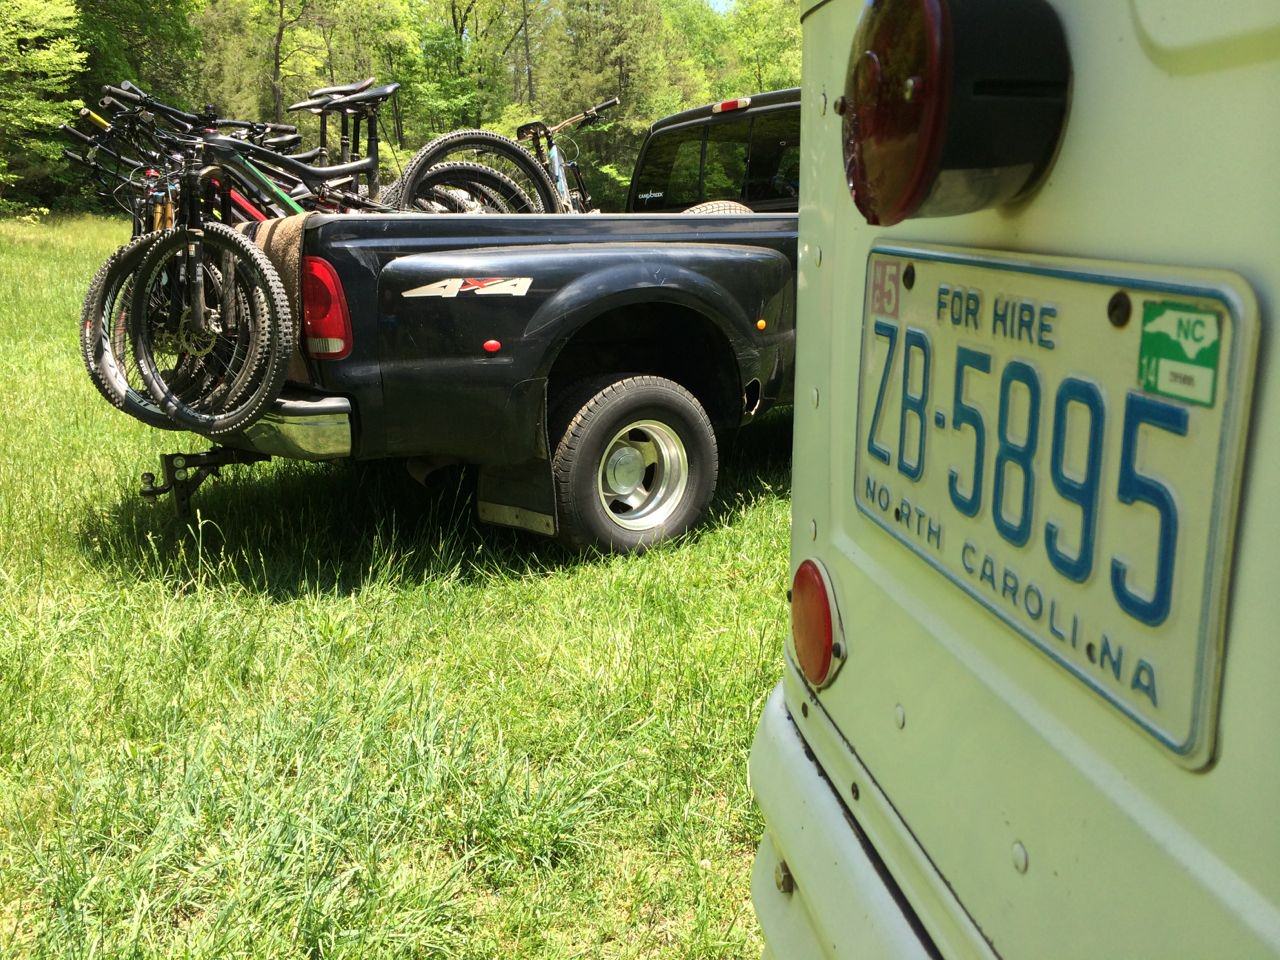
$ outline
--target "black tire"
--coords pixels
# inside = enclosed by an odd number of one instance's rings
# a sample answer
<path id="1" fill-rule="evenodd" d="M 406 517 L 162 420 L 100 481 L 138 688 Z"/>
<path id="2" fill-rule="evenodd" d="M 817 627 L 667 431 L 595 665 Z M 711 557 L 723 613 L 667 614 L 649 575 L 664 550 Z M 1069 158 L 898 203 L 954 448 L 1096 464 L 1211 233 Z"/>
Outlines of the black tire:
<path id="1" fill-rule="evenodd" d="M 155 240 L 134 275 L 135 291 L 129 314 L 129 333 L 140 373 L 155 404 L 182 428 L 213 437 L 244 428 L 258 418 L 278 396 L 283 386 L 295 341 L 294 326 L 283 284 L 262 250 L 241 234 L 221 224 L 207 223 L 204 228 L 205 262 L 218 265 L 212 291 L 205 291 L 211 312 L 216 300 L 218 329 L 195 336 L 205 341 L 199 349 L 193 349 L 183 328 L 184 304 L 166 289 L 175 268 L 194 238 L 185 227 L 165 232 Z"/>
<path id="2" fill-rule="evenodd" d="M 555 447 L 552 463 L 557 500 L 560 540 L 570 547 L 622 552 L 641 551 L 655 543 L 685 533 L 702 520 L 714 493 L 718 474 L 718 447 L 713 425 L 699 401 L 681 385 L 658 376 L 636 375 L 586 381 L 567 391 L 553 407 L 551 426 Z"/>
<path id="3" fill-rule="evenodd" d="M 755 212 L 749 207 L 739 202 L 730 200 L 715 200 L 703 202 L 688 208 L 683 213 L 709 215 L 724 215 L 751 214 Z"/>
<path id="4" fill-rule="evenodd" d="M 449 213 L 489 212 L 494 213 L 538 213 L 537 203 L 512 180 L 500 172 L 480 164 L 470 163 L 444 163 L 432 168 L 418 181 L 416 204 L 420 210 Z"/>
<path id="5" fill-rule="evenodd" d="M 398 177 L 382 189 L 377 202 L 393 208 L 398 208 L 399 206 L 402 189 L 402 179 Z"/>
<path id="6" fill-rule="evenodd" d="M 536 202 L 535 212 L 558 212 L 559 206 L 558 197 L 550 176 L 538 161 L 516 141 L 488 131 L 478 130 L 459 130 L 438 137 L 422 147 L 406 167 L 401 179 L 402 187 L 398 204 L 401 209 L 414 210 L 420 182 L 432 168 L 447 161 L 475 162 L 493 168 L 515 180 Z"/>
<path id="7" fill-rule="evenodd" d="M 80 343 L 82 358 L 91 380 L 102 396 L 114 406 L 149 426 L 164 429 L 176 429 L 177 425 L 150 399 L 126 338 L 119 335 L 126 328 L 132 289 L 132 276 L 158 234 L 148 233 L 135 238 L 112 254 L 99 269 L 92 280 L 81 311 Z"/>

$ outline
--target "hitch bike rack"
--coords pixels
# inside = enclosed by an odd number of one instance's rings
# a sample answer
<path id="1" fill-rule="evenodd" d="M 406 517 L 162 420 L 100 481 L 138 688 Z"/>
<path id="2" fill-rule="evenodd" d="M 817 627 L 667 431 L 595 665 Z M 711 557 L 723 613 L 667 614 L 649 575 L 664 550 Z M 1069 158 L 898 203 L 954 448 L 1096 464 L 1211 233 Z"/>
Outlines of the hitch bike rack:
<path id="1" fill-rule="evenodd" d="M 182 519 L 191 520 L 190 498 L 207 478 L 220 476 L 220 468 L 227 465 L 252 463 L 269 460 L 270 456 L 226 447 L 216 446 L 206 452 L 165 454 L 160 457 L 164 484 L 157 486 L 155 473 L 147 472 L 142 473 L 140 495 L 153 502 L 168 494 L 172 494 L 177 515 Z"/>

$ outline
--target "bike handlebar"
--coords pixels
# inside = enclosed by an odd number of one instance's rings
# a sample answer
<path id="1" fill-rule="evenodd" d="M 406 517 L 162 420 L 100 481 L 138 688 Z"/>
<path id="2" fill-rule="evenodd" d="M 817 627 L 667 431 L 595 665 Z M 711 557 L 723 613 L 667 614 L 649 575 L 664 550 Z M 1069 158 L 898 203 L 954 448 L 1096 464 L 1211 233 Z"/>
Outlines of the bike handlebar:
<path id="1" fill-rule="evenodd" d="M 131 83 L 132 90 L 105 84 L 101 89 L 105 96 L 100 105 L 109 106 L 109 100 L 125 101 L 138 107 L 144 107 L 163 116 L 169 121 L 181 126 L 186 132 L 200 122 L 200 117 L 163 103 L 137 90 Z"/>
<path id="2" fill-rule="evenodd" d="M 598 113 L 620 105 L 620 98 L 616 96 L 603 102 L 592 108 L 588 113 Z"/>
<path id="3" fill-rule="evenodd" d="M 127 101 L 135 105 L 142 105 L 146 98 L 143 94 L 138 92 L 111 85 L 105 85 L 100 89 L 105 97 L 113 97 L 119 101 Z"/>
<path id="4" fill-rule="evenodd" d="M 215 118 L 193 114 L 163 103 L 150 96 L 128 81 L 123 81 L 120 86 L 104 85 L 102 91 L 104 95 L 101 105 L 105 107 L 114 106 L 125 107 L 118 101 L 125 101 L 136 106 L 144 106 L 162 115 L 167 119 L 183 125 L 188 129 L 208 123 L 213 126 L 264 132 L 289 134 L 298 133 L 296 125 L 280 123 L 260 123 L 242 120 Z"/>
<path id="5" fill-rule="evenodd" d="M 59 125 L 58 130 L 64 134 L 86 145 L 91 146 L 96 145 L 96 141 L 91 137 L 72 126 L 68 124 L 64 123 Z"/>

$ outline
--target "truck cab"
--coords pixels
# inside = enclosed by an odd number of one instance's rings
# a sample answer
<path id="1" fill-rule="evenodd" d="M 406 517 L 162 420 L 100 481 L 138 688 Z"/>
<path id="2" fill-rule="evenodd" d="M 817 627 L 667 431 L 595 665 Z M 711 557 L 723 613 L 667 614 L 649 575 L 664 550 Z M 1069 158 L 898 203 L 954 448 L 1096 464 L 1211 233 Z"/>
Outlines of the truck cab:
<path id="1" fill-rule="evenodd" d="M 1280 620 L 1280 594 L 1272 584 L 1280 514 L 1266 490 L 1280 459 L 1280 385 L 1268 336 L 1280 284 L 1276 223 L 1280 223 L 1280 7 L 1260 0 L 1197 5 L 1145 0 L 805 0 L 791 579 L 792 631 L 752 749 L 749 778 L 766 823 L 753 874 L 753 899 L 770 957 L 1259 957 L 1280 955 L 1280 755 L 1273 738 L 1280 725 L 1280 651 L 1267 626 Z"/>
<path id="2" fill-rule="evenodd" d="M 725 100 L 678 113 L 654 122 L 638 156 L 627 201 L 627 212 L 679 212 L 701 204 L 730 201 L 756 212 L 796 213 L 799 200 L 800 144 L 800 91 L 796 87 Z"/>

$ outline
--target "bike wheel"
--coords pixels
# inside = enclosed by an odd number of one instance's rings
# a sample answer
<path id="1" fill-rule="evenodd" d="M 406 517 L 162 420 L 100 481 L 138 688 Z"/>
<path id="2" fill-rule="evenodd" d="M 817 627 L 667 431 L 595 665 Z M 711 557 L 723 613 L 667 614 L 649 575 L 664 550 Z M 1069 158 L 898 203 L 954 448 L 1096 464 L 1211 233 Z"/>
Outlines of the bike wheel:
<path id="1" fill-rule="evenodd" d="M 560 212 L 561 206 L 556 189 L 548 173 L 538 161 L 517 142 L 501 135 L 481 130 L 460 130 L 438 137 L 420 149 L 404 170 L 399 201 L 400 209 L 417 210 L 416 202 L 420 195 L 420 183 L 432 168 L 447 162 L 476 163 L 497 171 L 517 183 L 524 192 L 536 201 L 536 209 L 529 212 Z"/>
<path id="2" fill-rule="evenodd" d="M 295 340 L 294 326 L 283 285 L 263 252 L 244 236 L 220 224 L 205 224 L 202 238 L 185 227 L 159 235 L 136 271 L 128 327 L 139 370 L 154 403 L 182 428 L 212 436 L 245 428 L 264 412 L 283 386 Z M 196 320 L 189 278 L 199 248 L 206 306 L 203 326 Z"/>
<path id="3" fill-rule="evenodd" d="M 496 170 L 474 163 L 443 163 L 429 170 L 418 181 L 415 209 L 425 212 L 448 213 L 538 213 L 537 203 L 512 180 Z"/>
<path id="4" fill-rule="evenodd" d="M 80 342 L 82 358 L 93 385 L 112 405 L 150 426 L 165 429 L 176 429 L 177 425 L 150 399 L 126 337 L 119 336 L 126 328 L 133 287 L 133 274 L 156 238 L 157 234 L 149 233 L 135 238 L 112 254 L 99 269 L 92 280 L 81 311 Z"/>
<path id="5" fill-rule="evenodd" d="M 378 202 L 393 208 L 399 208 L 400 201 L 402 190 L 402 179 L 398 177 L 383 188 L 378 199 Z"/>

